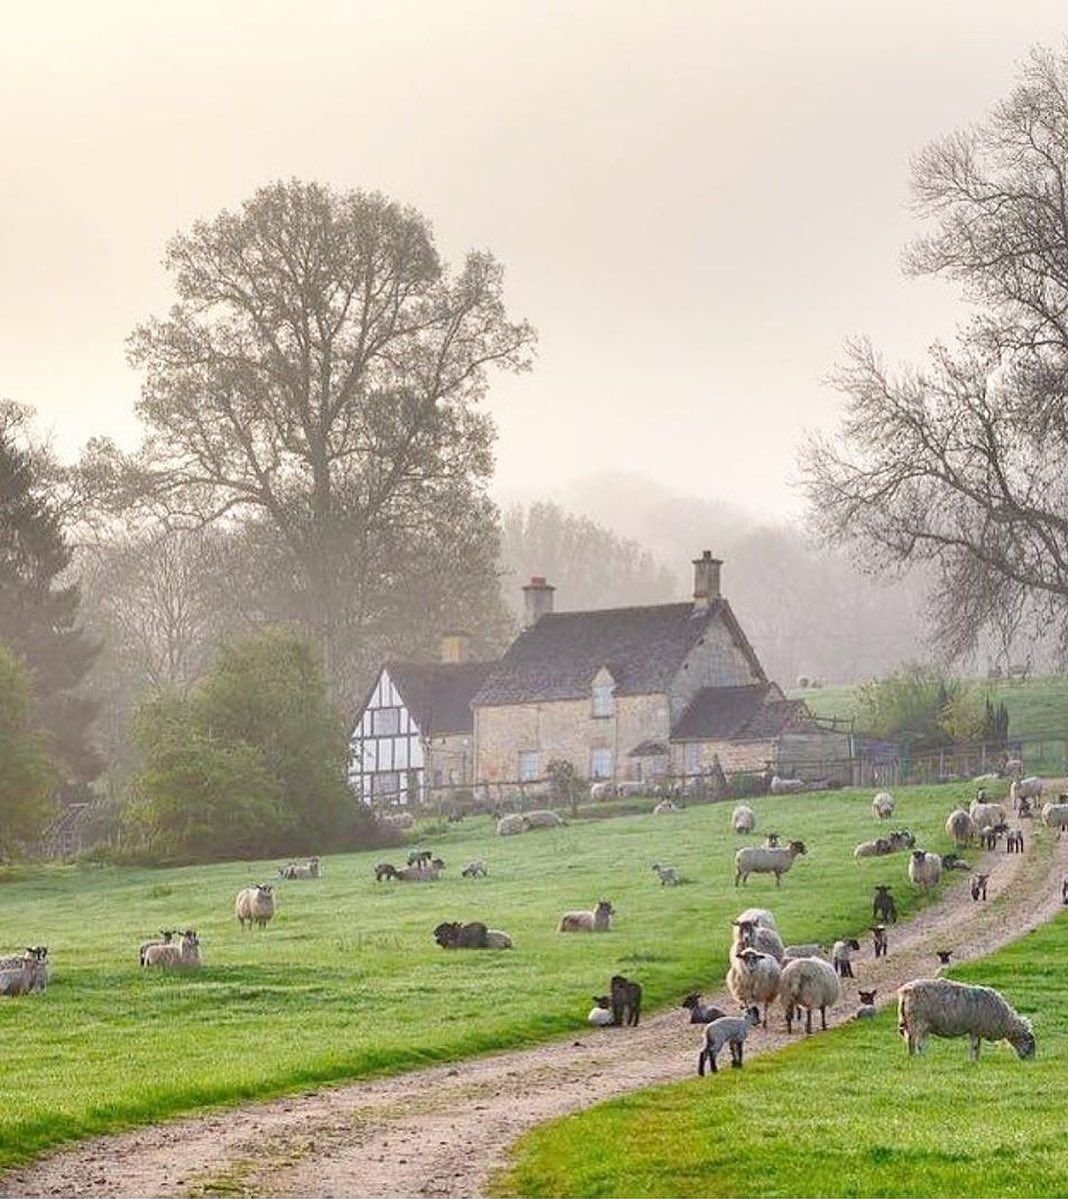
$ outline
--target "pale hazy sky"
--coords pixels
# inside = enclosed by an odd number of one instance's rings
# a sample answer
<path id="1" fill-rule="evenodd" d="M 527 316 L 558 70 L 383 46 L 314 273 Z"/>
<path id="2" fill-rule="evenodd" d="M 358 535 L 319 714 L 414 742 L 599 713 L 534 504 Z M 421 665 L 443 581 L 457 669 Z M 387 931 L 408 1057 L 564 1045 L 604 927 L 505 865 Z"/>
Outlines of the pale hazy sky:
<path id="1" fill-rule="evenodd" d="M 788 485 L 802 428 L 829 425 L 840 402 L 821 382 L 848 335 L 866 332 L 894 358 L 916 355 L 961 312 L 948 286 L 900 278 L 899 250 L 917 227 L 907 207 L 907 159 L 934 136 L 979 119 L 1011 86 L 1016 67 L 1034 42 L 1061 47 L 1068 29 L 1065 0 L 706 0 L 702 3 L 386 0 L 375 4 L 329 1 L 29 4 L 0 1 L 0 395 L 35 406 L 68 454 L 97 432 L 135 445 L 138 378 L 125 364 L 124 339 L 136 323 L 170 303 L 160 255 L 171 233 L 239 203 L 264 181 L 292 176 L 382 191 L 425 212 L 448 259 L 487 246 L 505 265 L 509 309 L 540 329 L 539 361 L 530 375 L 496 378 L 490 403 L 499 425 L 498 493 L 554 494 L 571 478 L 609 467 L 643 472 L 670 486 L 777 514 L 799 506 Z"/>

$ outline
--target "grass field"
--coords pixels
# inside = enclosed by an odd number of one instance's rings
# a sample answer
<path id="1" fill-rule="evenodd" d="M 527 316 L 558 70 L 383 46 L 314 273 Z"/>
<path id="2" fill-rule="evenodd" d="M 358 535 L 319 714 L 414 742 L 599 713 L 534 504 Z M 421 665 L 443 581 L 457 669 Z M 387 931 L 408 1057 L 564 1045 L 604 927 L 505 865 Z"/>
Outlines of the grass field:
<path id="1" fill-rule="evenodd" d="M 1037 1058 L 1022 1063 L 1008 1046 L 984 1044 L 979 1064 L 967 1060 L 967 1040 L 931 1040 L 923 1058 L 908 1059 L 896 1028 L 896 1006 L 884 1009 L 874 1021 L 854 1022 L 748 1062 L 744 1069 L 633 1094 L 539 1128 L 518 1143 L 514 1168 L 494 1182 L 500 1195 L 561 1196 L 1061 1196 L 1068 1194 L 1068 1149 L 1054 1099 L 1064 1085 L 1064 1058 L 1068 1048 L 1068 990 L 1063 947 L 1068 927 L 1068 914 L 992 957 L 949 972 L 954 979 L 997 987 L 1034 1023 L 1038 1045 Z"/>
<path id="2" fill-rule="evenodd" d="M 904 856 L 853 862 L 853 843 L 875 834 L 867 792 L 753 800 L 761 824 L 810 846 L 776 893 L 771 877 L 754 878 L 743 892 L 732 887 L 736 838 L 726 832 L 730 805 L 696 806 L 675 817 L 631 816 L 498 840 L 488 819 L 470 820 L 426 841 L 451 863 L 445 879 L 432 884 L 375 884 L 371 869 L 382 853 L 327 857 L 324 880 L 279 883 L 279 915 L 267 931 L 241 932 L 232 917 L 233 894 L 244 884 L 271 876 L 276 865 L 240 863 L 155 871 L 125 868 L 53 867 L 0 872 L 0 949 L 42 942 L 50 946 L 55 980 L 45 995 L 0 1002 L 0 1033 L 6 1052 L 0 1080 L 0 1166 L 26 1159 L 58 1141 L 246 1097 L 274 1094 L 519 1044 L 582 1027 L 589 1000 L 619 970 L 643 982 L 649 1007 L 676 1001 L 688 988 L 717 985 L 725 973 L 728 920 L 744 904 L 773 902 L 787 940 L 824 940 L 866 927 L 873 882 L 892 881 L 905 909 L 910 903 Z M 168 976 L 139 970 L 136 945 L 158 927 L 197 927 L 207 966 L 192 975 Z M 945 848 L 943 816 L 970 788 L 963 786 L 899 792 L 899 814 L 931 849 Z M 511 932 L 518 948 L 508 953 L 445 953 L 434 944 L 430 932 L 439 919 L 477 919 Z M 609 935 L 560 937 L 555 930 L 562 909 L 591 906 L 604 894 L 619 909 L 615 929 Z M 693 883 L 661 889 L 648 867 L 653 860 L 676 864 Z M 490 861 L 489 879 L 462 880 L 458 867 L 475 855 Z"/>

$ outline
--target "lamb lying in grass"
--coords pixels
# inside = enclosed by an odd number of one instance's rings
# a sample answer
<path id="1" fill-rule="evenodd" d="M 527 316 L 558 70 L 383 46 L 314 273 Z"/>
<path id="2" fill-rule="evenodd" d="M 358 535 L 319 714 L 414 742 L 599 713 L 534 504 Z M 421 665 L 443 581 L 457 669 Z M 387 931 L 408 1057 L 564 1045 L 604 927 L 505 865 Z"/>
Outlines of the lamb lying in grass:
<path id="1" fill-rule="evenodd" d="M 978 1060 L 981 1041 L 1008 1040 L 1022 1060 L 1035 1054 L 1036 1043 L 1030 1022 L 1017 1014 L 995 989 L 939 978 L 914 980 L 899 988 L 899 1031 L 906 1041 L 909 1056 L 922 1052 L 930 1035 L 947 1038 L 969 1036 L 971 1060 Z"/>

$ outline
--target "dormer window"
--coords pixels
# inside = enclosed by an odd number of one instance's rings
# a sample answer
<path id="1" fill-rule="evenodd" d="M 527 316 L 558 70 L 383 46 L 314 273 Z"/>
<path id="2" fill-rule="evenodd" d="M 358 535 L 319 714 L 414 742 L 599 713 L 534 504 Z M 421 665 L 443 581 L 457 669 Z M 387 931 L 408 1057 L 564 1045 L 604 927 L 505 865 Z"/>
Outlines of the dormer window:
<path id="1" fill-rule="evenodd" d="M 597 718 L 606 718 L 614 716 L 614 688 L 611 683 L 605 684 L 595 684 L 592 689 L 592 717 Z"/>

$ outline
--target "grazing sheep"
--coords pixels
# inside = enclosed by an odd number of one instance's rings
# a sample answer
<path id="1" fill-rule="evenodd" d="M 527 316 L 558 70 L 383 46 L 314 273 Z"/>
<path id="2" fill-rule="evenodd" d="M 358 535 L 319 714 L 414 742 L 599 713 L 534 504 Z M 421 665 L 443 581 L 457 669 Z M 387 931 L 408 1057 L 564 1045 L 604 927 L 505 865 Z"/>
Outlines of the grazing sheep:
<path id="1" fill-rule="evenodd" d="M 670 799 L 664 799 L 657 803 L 652 810 L 652 814 L 656 815 L 667 814 L 675 814 L 684 810 Z"/>
<path id="2" fill-rule="evenodd" d="M 887 792 L 879 792 L 874 797 L 871 804 L 873 817 L 878 820 L 889 819 L 893 814 L 895 807 L 895 803 L 892 796 Z"/>
<path id="3" fill-rule="evenodd" d="M 896 903 L 891 893 L 892 887 L 888 885 L 876 885 L 874 890 L 873 903 L 873 917 L 884 923 L 895 923 L 897 919 Z"/>
<path id="4" fill-rule="evenodd" d="M 877 988 L 869 991 L 862 990 L 858 990 L 858 996 L 860 1001 L 860 1005 L 855 1014 L 855 1018 L 872 1018 L 876 1015 L 875 998 L 877 992 Z"/>
<path id="5" fill-rule="evenodd" d="M 741 921 L 737 920 L 732 922 L 732 939 L 731 954 L 735 955 L 743 949 L 751 948 L 774 957 L 780 965 L 784 956 L 783 944 L 777 932 L 751 921 Z"/>
<path id="6" fill-rule="evenodd" d="M 736 833 L 752 833 L 756 827 L 756 815 L 748 805 L 740 804 L 734 808 L 731 818 L 731 828 Z"/>
<path id="7" fill-rule="evenodd" d="M 433 859 L 429 866 L 408 866 L 395 871 L 392 877 L 399 881 L 426 882 L 438 880 L 445 863 L 434 865 L 441 859 Z"/>
<path id="8" fill-rule="evenodd" d="M 783 951 L 783 962 L 806 957 L 822 957 L 826 954 L 823 946 L 817 943 L 805 943 L 803 944 L 786 946 Z"/>
<path id="9" fill-rule="evenodd" d="M 705 1005 L 698 993 L 692 993 L 684 998 L 680 1006 L 690 1011 L 690 1024 L 707 1024 L 726 1015 L 723 1010 L 713 1005 Z"/>
<path id="10" fill-rule="evenodd" d="M 641 985 L 620 975 L 615 975 L 610 981 L 610 992 L 613 1017 L 613 1024 L 617 1025 L 637 1026 L 639 1022 L 642 994 Z"/>
<path id="11" fill-rule="evenodd" d="M 488 868 L 484 860 L 476 859 L 471 861 L 465 866 L 461 872 L 461 877 L 488 877 Z"/>
<path id="12" fill-rule="evenodd" d="M 945 824 L 945 831 L 958 847 L 963 848 L 969 845 L 976 836 L 977 829 L 969 813 L 961 809 L 955 809 L 948 817 Z"/>
<path id="13" fill-rule="evenodd" d="M 605 1027 L 613 1025 L 613 1017 L 610 996 L 593 996 L 594 1007 L 590 1011 L 587 1018 L 588 1023 L 597 1027 Z"/>
<path id="14" fill-rule="evenodd" d="M 171 943 L 177 934 L 177 930 L 160 930 L 159 937 L 147 940 L 140 945 L 139 952 L 139 961 L 142 968 L 145 964 L 145 954 L 148 948 L 154 945 L 165 944 Z"/>
<path id="15" fill-rule="evenodd" d="M 774 916 L 769 910 L 755 907 L 749 907 L 742 912 L 734 919 L 739 923 L 747 921 L 754 924 L 777 931 L 777 926 Z"/>
<path id="16" fill-rule="evenodd" d="M 929 1035 L 947 1038 L 967 1035 L 970 1040 L 970 1058 L 978 1061 L 981 1040 L 1008 1040 L 1022 1060 L 1035 1054 L 1035 1039 L 1030 1022 L 1017 1014 L 995 989 L 938 978 L 913 980 L 898 989 L 899 1032 L 905 1037 L 908 1055 L 912 1056 L 923 1051 Z"/>
<path id="17" fill-rule="evenodd" d="M 995 803 L 981 803 L 973 801 L 970 807 L 969 812 L 977 833 L 981 833 L 983 830 L 1005 822 L 1006 814 L 1002 805 Z"/>
<path id="18" fill-rule="evenodd" d="M 528 830 L 539 828 L 553 828 L 565 826 L 565 820 L 557 813 L 551 810 L 534 810 L 522 816 L 524 828 Z"/>
<path id="19" fill-rule="evenodd" d="M 397 870 L 392 864 L 381 862 L 374 867 L 376 882 L 397 878 Z"/>
<path id="20" fill-rule="evenodd" d="M 199 939 L 195 931 L 190 929 L 182 933 L 181 941 L 152 945 L 147 948 L 144 957 L 143 966 L 147 968 L 157 967 L 164 968 L 197 968 L 202 964 Z"/>
<path id="21" fill-rule="evenodd" d="M 602 932 L 609 931 L 611 927 L 611 918 L 615 911 L 610 901 L 601 899 L 595 910 L 576 910 L 565 912 L 561 918 L 558 932 L 574 932 L 578 931 L 595 932 Z"/>
<path id="22" fill-rule="evenodd" d="M 660 878 L 661 885 L 679 885 L 682 881 L 680 876 L 676 867 L 672 866 L 662 866 L 658 863 L 654 863 L 651 868 L 654 873 Z"/>
<path id="23" fill-rule="evenodd" d="M 941 864 L 941 859 L 939 855 L 921 850 L 914 850 L 910 857 L 908 865 L 908 875 L 911 882 L 919 889 L 926 890 L 936 885 L 940 880 L 942 871 Z"/>
<path id="24" fill-rule="evenodd" d="M 599 781 L 590 785 L 589 796 L 592 801 L 597 801 L 612 798 L 615 794 L 615 788 L 613 783 L 606 781 Z"/>
<path id="25" fill-rule="evenodd" d="M 1041 813 L 1043 822 L 1051 829 L 1056 829 L 1059 840 L 1064 830 L 1068 825 L 1068 802 L 1047 803 L 1043 807 Z M 1068 796 L 1060 796 L 1061 801 L 1068 800 Z"/>
<path id="26" fill-rule="evenodd" d="M 250 928 L 254 925 L 264 929 L 275 914 L 275 899 L 272 892 L 273 888 L 268 884 L 257 884 L 239 891 L 235 901 L 235 915 L 243 930 L 247 921 Z"/>
<path id="27" fill-rule="evenodd" d="M 941 966 L 945 966 L 949 965 L 953 950 L 938 950 L 940 951 L 935 951 Z"/>
<path id="28" fill-rule="evenodd" d="M 726 978 L 726 984 L 733 998 L 744 1007 L 764 1005 L 763 1023 L 766 1028 L 768 1007 L 778 993 L 781 973 L 779 964 L 772 956 L 763 954 L 752 948 L 746 948 L 731 957 L 731 963 Z"/>
<path id="29" fill-rule="evenodd" d="M 888 938 L 887 931 L 884 925 L 880 924 L 871 927 L 874 955 L 876 959 L 887 955 L 888 951 Z"/>
<path id="30" fill-rule="evenodd" d="M 16 997 L 45 990 L 49 979 L 49 971 L 47 963 L 47 947 L 35 946 L 27 948 L 24 954 L 5 958 L 0 962 L 0 996 Z"/>
<path id="31" fill-rule="evenodd" d="M 497 820 L 496 833 L 500 837 L 520 834 L 525 831 L 524 815 L 517 813 L 503 816 Z"/>
<path id="32" fill-rule="evenodd" d="M 434 929 L 433 935 L 438 944 L 443 948 L 449 949 L 472 948 L 505 949 L 513 948 L 513 942 L 508 934 L 500 930 L 489 929 L 483 922 L 476 921 L 465 924 L 460 922 L 443 922 Z"/>
<path id="33" fill-rule="evenodd" d="M 784 848 L 748 847 L 739 850 L 735 856 L 736 868 L 735 885 L 744 884 L 751 873 L 774 873 L 777 887 L 781 886 L 781 875 L 790 869 L 796 857 L 807 852 L 803 841 L 790 841 L 789 846 Z"/>
<path id="34" fill-rule="evenodd" d="M 826 1009 L 838 1002 L 841 992 L 839 978 L 832 966 L 819 958 L 803 958 L 788 962 L 783 968 L 779 996 L 785 1010 L 787 1031 L 791 1033 L 795 1009 L 806 1008 L 806 1033 L 812 1033 L 812 1010 L 819 1008 L 822 1028 L 826 1029 Z"/>
<path id="35" fill-rule="evenodd" d="M 750 1028 L 756 1026 L 760 1021 L 759 1009 L 755 1006 L 749 1006 L 742 1017 L 722 1017 L 707 1024 L 702 1035 L 702 1045 L 698 1060 L 698 1074 L 704 1076 L 706 1061 L 710 1066 L 712 1074 L 717 1072 L 716 1057 L 725 1043 L 730 1046 L 732 1068 L 741 1068 L 743 1064 L 743 1047 Z"/>
<path id="36" fill-rule="evenodd" d="M 977 873 L 973 877 L 971 885 L 971 895 L 974 901 L 982 900 L 985 902 L 987 898 L 987 884 L 989 875 Z"/>
<path id="37" fill-rule="evenodd" d="M 1013 829 L 1008 832 L 1006 839 L 1006 851 L 1009 853 L 1023 853 L 1025 849 L 1024 834 L 1022 829 Z"/>
<path id="38" fill-rule="evenodd" d="M 852 952 L 861 950 L 858 939 L 836 940 L 832 949 L 831 959 L 832 965 L 839 977 L 854 978 L 854 974 L 851 961 Z"/>
<path id="39" fill-rule="evenodd" d="M 799 778 L 784 778 L 773 774 L 769 786 L 769 790 L 772 795 L 785 794 L 796 794 L 804 791 L 806 785 L 804 780 Z"/>

